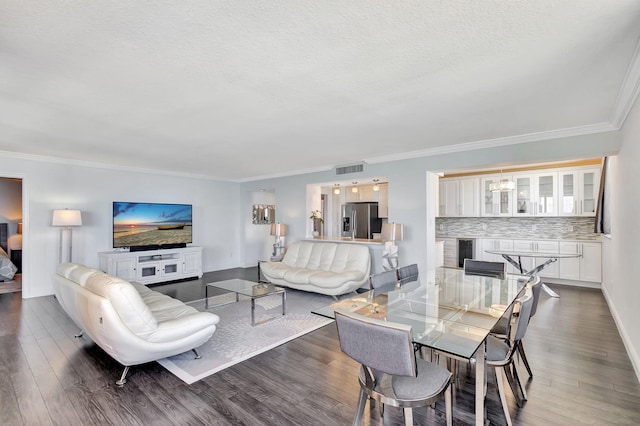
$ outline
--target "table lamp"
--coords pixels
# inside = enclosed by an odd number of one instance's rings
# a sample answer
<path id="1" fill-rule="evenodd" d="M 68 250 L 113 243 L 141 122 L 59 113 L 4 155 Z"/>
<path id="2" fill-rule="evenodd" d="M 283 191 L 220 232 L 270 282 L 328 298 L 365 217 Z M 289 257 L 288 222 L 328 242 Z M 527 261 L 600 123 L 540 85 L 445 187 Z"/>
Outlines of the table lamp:
<path id="1" fill-rule="evenodd" d="M 404 232 L 402 224 L 394 223 L 384 223 L 381 230 L 382 238 L 385 242 L 385 247 L 383 251 L 383 268 L 386 270 L 390 270 L 397 269 L 398 265 L 398 248 L 395 244 L 395 241 L 402 241 Z"/>
<path id="2" fill-rule="evenodd" d="M 286 225 L 279 223 L 272 223 L 271 226 L 271 230 L 270 235 L 275 236 L 275 241 L 273 245 L 273 251 L 271 260 L 281 260 L 283 256 L 283 252 L 284 248 L 281 237 L 286 236 Z"/>

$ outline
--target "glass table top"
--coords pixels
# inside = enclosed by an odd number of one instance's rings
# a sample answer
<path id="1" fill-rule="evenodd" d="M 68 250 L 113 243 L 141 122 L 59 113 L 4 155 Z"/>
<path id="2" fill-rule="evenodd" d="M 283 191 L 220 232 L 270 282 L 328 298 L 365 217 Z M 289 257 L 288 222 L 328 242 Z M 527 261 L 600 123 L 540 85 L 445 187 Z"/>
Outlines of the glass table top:
<path id="1" fill-rule="evenodd" d="M 209 283 L 205 285 L 233 292 L 253 298 L 265 296 L 285 292 L 284 288 L 276 286 L 270 283 L 260 283 L 239 279 L 232 279 L 228 280 Z"/>
<path id="2" fill-rule="evenodd" d="M 407 283 L 400 288 L 383 294 L 374 296 L 372 292 L 366 292 L 334 303 L 328 306 L 315 310 L 314 313 L 334 318 L 336 309 L 357 313 L 364 316 L 411 325 L 414 342 L 445 352 L 465 358 L 471 358 L 505 311 L 521 293 L 531 278 L 527 276 L 509 274 L 503 279 L 465 274 L 462 269 L 452 268 L 438 268 L 418 276 L 418 281 Z"/>

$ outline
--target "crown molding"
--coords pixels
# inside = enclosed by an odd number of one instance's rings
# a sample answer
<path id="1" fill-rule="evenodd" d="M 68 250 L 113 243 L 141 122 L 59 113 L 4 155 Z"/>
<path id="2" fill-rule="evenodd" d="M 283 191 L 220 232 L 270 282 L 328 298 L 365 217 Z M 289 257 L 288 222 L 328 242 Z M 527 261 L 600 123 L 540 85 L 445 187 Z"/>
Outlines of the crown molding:
<path id="1" fill-rule="evenodd" d="M 640 93 L 640 40 L 637 45 L 618 95 L 616 102 L 611 115 L 610 122 L 617 130 L 621 129 L 629 113 L 633 107 Z"/>
<path id="2" fill-rule="evenodd" d="M 99 168 L 108 170 L 121 171 L 150 174 L 163 175 L 169 176 L 210 180 L 232 182 L 240 182 L 237 180 L 200 174 L 196 174 L 154 169 L 126 166 L 81 160 L 71 159 L 59 157 L 34 154 L 22 153 L 11 151 L 0 151 L 0 157 L 8 158 L 12 158 L 20 160 L 27 160 L 60 164 L 79 166 L 84 167 Z"/>
<path id="3" fill-rule="evenodd" d="M 330 165 L 326 166 L 322 166 L 313 168 L 303 169 L 292 171 L 265 175 L 255 176 L 234 180 L 240 183 L 245 183 L 255 181 L 272 179 L 292 176 L 299 175 L 328 171 L 334 168 L 335 166 Z"/>
<path id="4" fill-rule="evenodd" d="M 597 123 L 597 124 L 540 132 L 505 137 L 472 142 L 468 142 L 447 146 L 437 147 L 424 150 L 414 151 L 379 157 L 366 158 L 364 161 L 370 164 L 409 159 L 474 150 L 491 148 L 546 140 L 557 139 L 611 131 L 620 130 L 609 123 Z"/>

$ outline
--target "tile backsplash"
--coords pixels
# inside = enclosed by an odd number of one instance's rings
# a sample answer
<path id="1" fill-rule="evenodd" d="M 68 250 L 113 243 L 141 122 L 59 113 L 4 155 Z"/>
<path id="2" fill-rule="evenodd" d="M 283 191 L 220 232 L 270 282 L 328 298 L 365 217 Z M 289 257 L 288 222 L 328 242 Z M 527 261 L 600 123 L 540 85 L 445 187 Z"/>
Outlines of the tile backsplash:
<path id="1" fill-rule="evenodd" d="M 510 238 L 537 239 L 564 239 L 591 240 L 598 239 L 601 234 L 594 233 L 595 217 L 539 217 L 525 218 L 519 217 L 515 218 L 511 217 L 444 217 L 436 219 L 436 236 L 441 237 Z"/>

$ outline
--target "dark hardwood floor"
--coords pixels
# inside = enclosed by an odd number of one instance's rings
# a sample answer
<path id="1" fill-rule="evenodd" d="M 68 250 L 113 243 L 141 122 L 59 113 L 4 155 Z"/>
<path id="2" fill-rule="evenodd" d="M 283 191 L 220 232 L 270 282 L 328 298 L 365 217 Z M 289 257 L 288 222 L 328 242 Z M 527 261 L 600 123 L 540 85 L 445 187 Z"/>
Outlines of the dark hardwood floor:
<path id="1" fill-rule="evenodd" d="M 188 386 L 154 362 L 132 368 L 126 386 L 119 388 L 114 384 L 123 368 L 87 339 L 72 337 L 78 331 L 52 296 L 22 300 L 20 293 L 0 294 L 0 425 L 106 425 L 351 425 L 358 393 L 357 365 L 340 352 L 334 323 Z M 554 300 L 543 294 L 524 342 L 535 377 L 527 382 L 528 400 L 521 409 L 509 398 L 511 415 L 516 425 L 640 425 L 640 386 L 600 290 L 553 286 L 562 298 Z M 157 290 L 186 301 L 204 297 L 204 282 L 239 277 L 254 280 L 257 276 L 256 267 L 207 273 L 203 279 L 152 286 Z M 454 389 L 454 424 L 471 424 L 473 420 L 474 380 L 472 370 L 462 368 L 461 384 Z M 489 375 L 487 413 L 492 424 L 505 424 L 497 397 L 495 378 Z M 421 424 L 444 424 L 443 403 L 438 403 L 435 408 L 415 409 L 414 422 Z M 402 416 L 398 409 L 388 408 L 385 412 L 384 424 L 402 424 Z M 367 407 L 366 424 L 381 424 L 378 410 Z"/>

